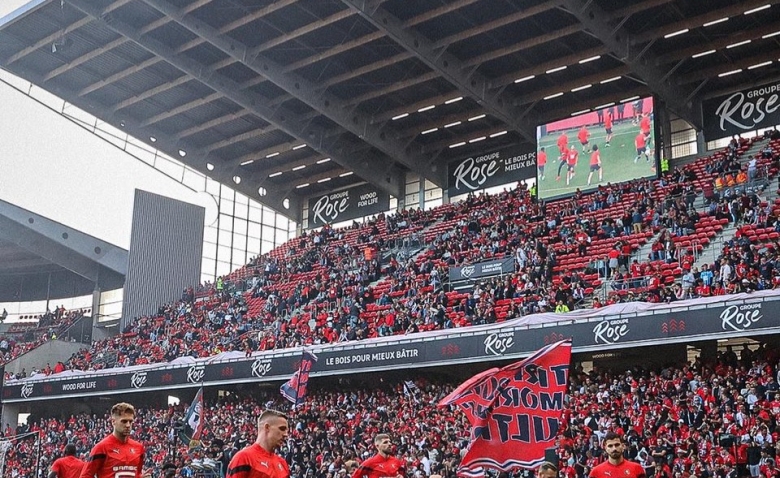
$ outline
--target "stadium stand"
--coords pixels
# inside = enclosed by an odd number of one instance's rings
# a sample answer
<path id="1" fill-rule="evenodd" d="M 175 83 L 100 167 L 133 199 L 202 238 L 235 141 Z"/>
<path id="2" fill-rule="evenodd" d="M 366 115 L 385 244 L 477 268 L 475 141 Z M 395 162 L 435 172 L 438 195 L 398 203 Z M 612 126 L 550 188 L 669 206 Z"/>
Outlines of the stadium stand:
<path id="1" fill-rule="evenodd" d="M 697 255 L 730 223 L 765 226 L 750 237 L 771 239 L 765 229 L 777 226 L 778 210 L 759 198 L 759 192 L 729 185 L 708 195 L 704 189 L 727 171 L 748 169 L 740 160 L 760 138 L 754 138 L 697 160 L 656 180 L 638 180 L 616 185 L 606 184 L 593 193 L 545 203 L 535 201 L 524 186 L 495 195 L 478 195 L 428 211 L 406 210 L 344 229 L 325 228 L 305 233 L 217 282 L 206 295 L 185 291 L 181 300 L 161 307 L 156 315 L 138 318 L 118 336 L 100 341 L 70 359 L 68 368 L 84 370 L 167 361 L 183 356 L 206 357 L 226 351 L 258 351 L 499 322 L 537 312 L 563 311 L 633 300 L 657 302 L 774 288 L 778 282 L 770 248 L 745 263 L 756 272 L 743 271 L 723 280 L 720 260 L 706 266 L 712 276 L 693 266 Z M 504 257 L 515 257 L 515 274 L 488 279 L 468 291 L 446 291 L 448 267 Z M 424 248 L 412 257 L 398 259 L 392 252 L 412 235 L 421 236 Z M 765 178 L 777 175 L 777 139 L 768 144 L 773 153 L 759 160 Z M 637 252 L 651 240 L 652 247 L 648 258 L 638 257 Z M 705 207 L 694 207 L 703 194 Z M 381 256 L 390 257 L 386 265 L 380 264 Z M 757 273 L 763 259 L 765 272 Z"/>
<path id="2" fill-rule="evenodd" d="M 54 312 L 49 312 L 36 317 L 32 321 L 10 324 L 6 331 L 0 335 L 0 352 L 2 356 L 1 363 L 7 363 L 37 347 L 48 340 L 55 340 L 59 337 L 63 336 L 65 332 L 79 320 L 90 313 L 89 309 L 68 311 L 59 306 Z M 55 368 L 48 366 L 46 368 L 42 367 L 38 370 L 31 370 L 29 374 L 25 372 L 12 378 L 23 378 L 33 376 L 38 373 L 49 374 L 55 372 Z M 6 374 L 6 378 L 11 378 L 10 372 Z"/>
<path id="3" fill-rule="evenodd" d="M 779 476 L 774 462 L 779 435 L 775 425 L 780 415 L 780 389 L 777 378 L 779 356 L 777 350 L 765 344 L 754 350 L 745 346 L 738 354 L 730 347 L 720 352 L 717 359 L 707 364 L 698 359 L 650 371 L 635 365 L 628 370 L 573 370 L 568 401 L 557 442 L 562 477 L 581 478 L 605 458 L 599 442 L 609 430 L 627 434 L 630 458 L 640 461 L 650 476 L 730 476 L 733 470 L 745 474 L 748 464 L 759 466 L 764 476 Z M 435 382 L 408 371 L 415 381 L 362 384 L 345 380 L 330 385 L 323 383 L 312 390 L 304 406 L 291 413 L 292 441 L 281 451 L 291 464 L 291 477 L 331 478 L 350 473 L 356 464 L 371 453 L 373 434 L 386 431 L 393 435 L 397 455 L 406 462 L 408 477 L 454 476 L 468 439 L 469 429 L 457 410 L 435 406 L 456 384 Z M 186 443 L 175 443 L 172 424 L 183 415 L 185 406 L 140 410 L 135 434 L 148 448 L 148 464 L 151 469 L 171 459 L 175 444 L 182 476 L 203 476 L 204 471 L 218 469 L 234 452 L 254 440 L 254 418 L 263 407 L 288 407 L 275 392 L 258 395 L 235 394 L 208 404 L 202 449 L 189 451 Z M 108 431 L 108 418 L 81 414 L 68 417 L 41 418 L 27 427 L 5 430 L 5 436 L 40 430 L 44 432 L 44 465 L 55 458 L 66 442 L 74 442 L 82 455 Z M 10 459 L 11 476 L 28 476 L 34 465 L 33 439 L 16 446 Z"/>
<path id="4" fill-rule="evenodd" d="M 641 14 L 669 2 L 580 2 L 569 0 L 522 6 L 506 1 L 477 13 L 478 2 L 378 2 L 371 10 L 359 2 L 237 2 L 226 10 L 220 2 L 108 1 L 32 2 L 4 26 L 3 68 L 90 112 L 121 133 L 147 142 L 275 210 L 289 209 L 296 223 L 315 220 L 304 201 L 367 181 L 399 200 L 431 192 L 449 194 L 448 149 L 475 156 L 484 143 L 502 151 L 547 135 L 545 122 L 578 116 L 577 108 L 604 124 L 609 147 L 613 118 L 597 103 L 613 109 L 623 124 L 642 125 L 634 145 L 652 173 L 686 147 L 699 148 L 707 136 L 703 102 L 739 91 L 735 74 L 750 73 L 741 85 L 773 93 L 778 86 L 756 84 L 777 70 L 762 41 L 777 36 L 774 2 L 675 2 L 668 11 Z M 97 341 L 57 366 L 36 367 L 29 375 L 133 366 L 239 351 L 247 358 L 264 351 L 330 343 L 366 341 L 376 338 L 501 323 L 539 312 L 563 313 L 630 301 L 668 302 L 780 288 L 780 201 L 769 186 L 780 170 L 780 139 L 734 139 L 726 148 L 654 178 L 602 184 L 594 191 L 544 202 L 522 184 L 497 194 L 480 193 L 430 210 L 406 209 L 345 228 L 309 231 L 212 283 L 194 285 L 150 315 L 134 318 L 117 336 Z M 780 447 L 780 355 L 775 328 L 726 330 L 707 338 L 708 360 L 678 361 L 697 346 L 682 341 L 705 339 L 662 331 L 681 355 L 661 369 L 635 359 L 614 369 L 578 365 L 570 374 L 569 392 L 556 444 L 561 477 L 582 478 L 606 458 L 600 444 L 609 430 L 627 435 L 629 455 L 653 477 L 780 477 L 775 461 Z M 469 440 L 468 423 L 457 409 L 435 407 L 472 366 L 507 359 L 487 352 L 457 374 L 395 369 L 392 382 L 372 377 L 314 378 L 304 406 L 291 410 L 292 438 L 281 450 L 295 478 L 344 478 L 371 453 L 374 434 L 389 431 L 410 478 L 454 477 Z M 143 390 L 144 370 L 129 382 L 140 405 L 134 435 L 147 446 L 147 465 L 156 476 L 163 462 L 176 461 L 178 476 L 212 478 L 221 475 L 232 453 L 254 440 L 256 416 L 262 408 L 291 408 L 253 369 L 253 382 L 231 383 L 232 374 L 220 376 L 220 389 L 208 390 L 204 447 L 191 449 L 176 437 L 187 404 L 162 407 L 163 386 Z M 82 457 L 110 428 L 96 393 L 61 387 L 73 416 L 49 406 L 61 398 L 33 395 L 34 386 L 53 393 L 56 381 L 18 382 L 30 378 L 25 370 L 4 380 L 17 381 L 13 415 L 33 410 L 27 425 L 0 429 L 5 439 L 35 433 L 2 453 L 8 476 L 29 477 L 49 465 L 67 442 L 74 443 Z M 0 339 L 3 364 L 60 335 L 89 311 L 57 312 L 32 326 L 12 326 Z M 451 268 L 507 258 L 515 270 L 456 287 L 448 281 Z M 649 118 L 639 94 L 659 98 L 660 164 L 651 163 Z M 721 342 L 754 334 L 767 342 L 736 354 L 729 345 L 713 357 Z M 739 320 L 759 320 L 774 307 L 760 303 L 747 315 L 735 305 Z M 666 42 L 661 41 L 728 21 L 733 33 L 716 30 Z M 745 106 L 764 116 L 776 99 L 753 101 L 752 91 Z M 536 167 L 533 147 L 517 158 L 516 169 Z M 317 22 L 309 24 L 280 9 L 293 5 Z M 257 35 L 254 21 L 272 24 L 279 35 Z M 624 350 L 634 344 L 596 343 L 591 349 Z M 602 177 L 601 161 L 592 155 L 587 185 L 595 171 Z M 201 379 L 187 375 L 187 382 L 167 385 L 194 388 Z M 333 57 L 362 45 L 349 62 Z M 722 131 L 727 115 L 728 99 L 718 107 Z M 446 13 L 458 14 L 455 22 L 435 20 Z M 371 56 L 376 63 L 360 64 L 358 56 Z"/>

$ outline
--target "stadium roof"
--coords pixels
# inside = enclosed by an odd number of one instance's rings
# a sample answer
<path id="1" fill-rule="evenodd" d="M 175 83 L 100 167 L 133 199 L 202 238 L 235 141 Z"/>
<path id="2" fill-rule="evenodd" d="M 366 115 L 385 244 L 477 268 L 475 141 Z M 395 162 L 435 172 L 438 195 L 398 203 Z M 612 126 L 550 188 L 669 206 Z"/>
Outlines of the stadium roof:
<path id="1" fill-rule="evenodd" d="M 283 199 L 290 200 L 287 215 L 297 220 L 304 198 L 368 180 L 399 198 L 404 187 L 403 172 L 412 171 L 443 187 L 448 160 L 534 139 L 536 124 L 639 95 L 653 94 L 673 113 L 700 127 L 702 98 L 778 77 L 779 0 L 377 0 L 36 0 L 0 22 L 0 66 L 24 78 L 218 180 L 284 213 Z"/>
<path id="2" fill-rule="evenodd" d="M 111 290 L 123 287 L 127 266 L 128 252 L 103 241 L 4 201 L 0 200 L 0 302 L 21 302 L 50 299 L 54 300 L 92 294 L 96 283 L 103 290 Z"/>

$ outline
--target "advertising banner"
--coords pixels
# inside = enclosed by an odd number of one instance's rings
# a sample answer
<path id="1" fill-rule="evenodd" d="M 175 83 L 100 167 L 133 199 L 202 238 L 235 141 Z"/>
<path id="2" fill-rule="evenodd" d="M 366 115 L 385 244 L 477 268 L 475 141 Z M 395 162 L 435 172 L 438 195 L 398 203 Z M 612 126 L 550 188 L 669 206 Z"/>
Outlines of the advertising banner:
<path id="1" fill-rule="evenodd" d="M 531 178 L 536 177 L 536 145 L 523 143 L 506 148 L 486 152 L 466 158 L 462 158 L 448 163 L 448 195 L 452 197 L 478 190 Z"/>
<path id="2" fill-rule="evenodd" d="M 706 140 L 710 141 L 750 131 L 770 128 L 780 123 L 780 83 L 774 82 L 705 100 L 702 105 L 703 113 L 703 129 Z"/>
<path id="3" fill-rule="evenodd" d="M 441 331 L 313 347 L 318 359 L 311 367 L 312 377 L 373 371 L 525 357 L 543 346 L 571 338 L 575 352 L 596 350 L 605 351 L 623 347 L 669 343 L 670 339 L 734 337 L 780 327 L 780 314 L 772 313 L 779 306 L 777 300 L 750 303 L 718 303 L 661 312 L 646 311 L 627 316 L 601 315 L 596 311 L 588 318 L 576 318 L 576 314 L 543 314 L 515 319 L 499 324 Z M 99 373 L 87 373 L 58 378 L 7 381 L 2 392 L 3 402 L 21 402 L 34 400 L 80 396 L 90 393 L 115 394 L 147 390 L 161 390 L 173 388 L 193 388 L 228 383 L 269 382 L 283 382 L 301 367 L 301 353 L 293 349 L 258 353 L 252 357 L 221 361 L 208 360 L 187 365 L 164 364 L 143 366 L 130 370 L 119 368 Z M 529 319 L 546 315 L 552 316 L 545 323 L 531 323 Z"/>
<path id="4" fill-rule="evenodd" d="M 449 278 L 450 282 L 469 280 L 474 280 L 485 277 L 490 277 L 498 275 L 509 274 L 514 272 L 514 259 L 510 258 L 501 260 L 487 261 L 459 267 L 450 267 L 449 272 Z"/>
<path id="5" fill-rule="evenodd" d="M 310 198 L 308 202 L 308 228 L 320 227 L 326 224 L 354 219 L 380 213 L 390 209 L 390 195 L 378 188 L 370 184 L 366 184 L 343 190 L 329 193 L 323 195 Z"/>

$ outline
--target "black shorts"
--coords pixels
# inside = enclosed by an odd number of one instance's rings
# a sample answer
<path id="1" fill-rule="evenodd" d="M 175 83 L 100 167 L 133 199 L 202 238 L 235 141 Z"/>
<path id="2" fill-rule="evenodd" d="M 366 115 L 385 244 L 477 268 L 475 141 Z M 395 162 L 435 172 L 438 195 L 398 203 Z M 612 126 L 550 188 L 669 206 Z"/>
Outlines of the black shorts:
<path id="1" fill-rule="evenodd" d="M 584 146 L 588 145 L 589 143 L 589 141 L 587 140 L 583 141 L 580 141 L 581 145 Z"/>
<path id="2" fill-rule="evenodd" d="M 605 128 L 606 132 L 606 134 L 612 134 L 612 128 Z"/>
<path id="3" fill-rule="evenodd" d="M 642 154 L 646 154 L 646 147 L 636 148 L 637 153 L 636 154 L 638 155 Z"/>
<path id="4" fill-rule="evenodd" d="M 597 164 L 593 165 L 590 165 L 590 171 L 593 172 L 600 170 L 601 166 Z"/>
<path id="5" fill-rule="evenodd" d="M 577 165 L 573 165 L 569 164 L 568 167 L 568 171 L 570 172 L 574 172 L 575 170 L 575 166 Z"/>

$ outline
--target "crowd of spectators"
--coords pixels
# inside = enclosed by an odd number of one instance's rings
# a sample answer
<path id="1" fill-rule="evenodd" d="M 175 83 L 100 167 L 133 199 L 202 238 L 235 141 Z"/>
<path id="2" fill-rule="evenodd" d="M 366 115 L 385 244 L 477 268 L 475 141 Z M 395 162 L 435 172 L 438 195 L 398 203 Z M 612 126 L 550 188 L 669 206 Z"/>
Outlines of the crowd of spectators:
<path id="1" fill-rule="evenodd" d="M 629 370 L 574 369 L 570 375 L 570 384 L 556 444 L 563 478 L 585 478 L 591 468 L 605 459 L 600 441 L 609 430 L 626 436 L 628 458 L 638 461 L 652 477 L 780 477 L 775 458 L 780 450 L 780 387 L 778 381 L 780 351 L 765 344 L 759 347 L 722 350 L 712 362 L 700 360 L 648 370 L 639 365 L 625 365 Z M 392 434 L 396 455 L 406 463 L 406 476 L 420 478 L 436 475 L 453 478 L 469 439 L 468 421 L 456 408 L 436 408 L 436 404 L 457 385 L 419 377 L 414 381 L 374 380 L 370 385 L 357 378 L 343 378 L 329 382 L 314 382 L 304 405 L 291 413 L 291 438 L 280 452 L 289 461 L 292 478 L 333 478 L 347 476 L 361 460 L 373 453 L 372 437 L 379 432 Z M 192 476 L 198 469 L 216 469 L 228 462 L 232 454 L 255 439 L 255 420 L 261 410 L 268 407 L 284 409 L 288 406 L 278 394 L 263 393 L 246 396 L 239 391 L 209 402 L 205 408 L 206 427 L 200 448 L 188 450 L 188 443 L 178 442 L 176 460 L 182 476 Z M 43 433 L 41 464 L 44 468 L 59 455 L 66 442 L 74 443 L 82 456 L 109 430 L 108 417 L 85 413 L 66 417 L 36 417 L 30 425 L 3 431 L 7 438 L 30 431 Z M 183 416 L 186 404 L 171 408 L 139 408 L 134 435 L 147 446 L 149 469 L 174 460 L 175 432 L 172 425 Z M 37 457 L 33 439 L 20 441 L 6 458 L 7 476 L 30 476 Z"/>
<path id="2" fill-rule="evenodd" d="M 55 340 L 62 336 L 64 332 L 85 315 L 89 310 L 67 310 L 61 306 L 49 311 L 34 318 L 34 320 L 21 323 L 8 324 L 4 333 L 0 334 L 0 363 L 5 364 L 49 340 Z M 23 378 L 29 375 L 26 371 L 22 371 L 18 375 L 14 374 L 14 378 Z M 40 372 L 36 369 L 31 371 L 30 376 Z M 6 378 L 12 378 L 10 373 L 6 373 Z"/>
<path id="3" fill-rule="evenodd" d="M 178 301 L 162 306 L 156 314 L 137 318 L 115 337 L 95 342 L 68 360 L 67 368 L 84 370 L 167 361 L 183 356 L 205 357 L 228 351 L 252 352 L 296 346 L 366 339 L 382 336 L 491 323 L 540 312 L 565 312 L 584 307 L 597 308 L 617 302 L 635 300 L 659 302 L 772 288 L 780 284 L 775 248 L 757 249 L 760 254 L 747 254 L 747 266 L 760 273 L 723 275 L 741 262 L 736 246 L 727 249 L 729 268 L 721 269 L 722 259 L 708 267 L 695 268 L 693 251 L 682 246 L 706 218 L 780 228 L 772 202 L 763 205 L 755 190 L 728 188 L 705 194 L 706 208 L 696 207 L 700 185 L 712 183 L 713 176 L 738 168 L 749 169 L 753 159 L 740 166 L 740 155 L 750 143 L 735 141 L 723 152 L 668 172 L 660 180 L 644 179 L 600 186 L 592 193 L 576 192 L 572 197 L 547 203 L 533 197 L 525 185 L 493 195 L 479 194 L 427 211 L 412 208 L 337 230 L 328 226 L 301 235 L 206 288 L 187 289 Z M 477 283 L 467 292 L 444 292 L 449 268 L 500 257 L 514 259 L 514 272 Z M 423 249 L 413 256 L 398 254 L 400 245 L 413 239 Z M 651 255 L 646 259 L 635 255 L 644 242 L 655 235 Z M 612 293 L 606 297 L 593 293 L 607 280 Z M 777 170 L 772 151 L 762 164 Z"/>

